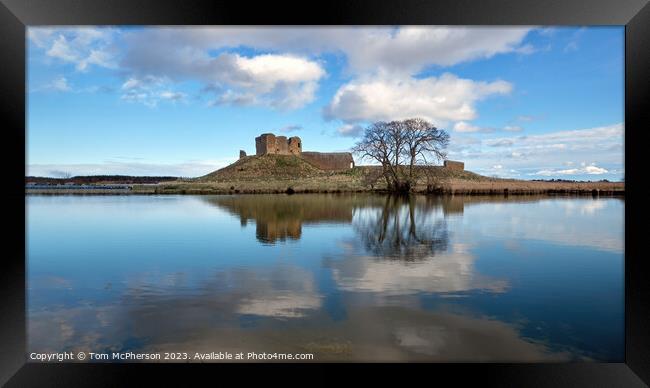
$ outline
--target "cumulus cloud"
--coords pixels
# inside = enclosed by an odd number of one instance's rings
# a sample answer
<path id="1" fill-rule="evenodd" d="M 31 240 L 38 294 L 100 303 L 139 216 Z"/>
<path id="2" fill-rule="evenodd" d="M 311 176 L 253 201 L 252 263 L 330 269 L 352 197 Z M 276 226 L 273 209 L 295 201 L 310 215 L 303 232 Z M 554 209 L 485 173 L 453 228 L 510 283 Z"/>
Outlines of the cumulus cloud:
<path id="1" fill-rule="evenodd" d="M 314 99 L 318 80 L 325 75 L 324 69 L 316 62 L 304 58 L 288 55 L 275 55 L 269 54 L 250 57 L 245 57 L 238 54 L 222 54 L 217 57 L 197 64 L 196 68 L 186 70 L 194 73 L 219 87 L 228 87 L 227 92 L 214 101 L 219 104 L 266 105 L 278 108 L 295 109 L 305 105 Z"/>
<path id="2" fill-rule="evenodd" d="M 475 103 L 491 95 L 510 93 L 513 87 L 510 83 L 504 81 L 484 82 L 461 78 L 449 73 L 445 73 L 439 77 L 431 77 L 420 79 L 409 77 L 404 78 L 384 77 L 371 78 L 352 81 L 339 88 L 329 105 L 324 108 L 324 116 L 328 119 L 339 119 L 347 123 L 402 119 L 414 117 L 421 117 L 431 121 L 434 125 L 443 126 L 450 121 L 472 120 L 477 117 Z"/>
<path id="3" fill-rule="evenodd" d="M 80 71 L 85 71 L 92 65 L 108 68 L 116 68 L 114 55 L 115 49 L 112 44 L 116 30 L 109 28 L 81 27 L 57 29 L 53 28 L 29 27 L 28 32 L 28 37 L 35 46 L 43 49 L 48 57 L 67 63 L 74 64 L 76 69 Z"/>
<path id="4" fill-rule="evenodd" d="M 432 65 L 446 66 L 505 53 L 526 50 L 521 42 L 531 29 L 522 27 L 468 27 L 446 26 L 404 26 L 400 27 L 276 27 L 270 28 L 248 27 L 197 27 L 185 28 L 165 27 L 132 33 L 127 38 L 130 49 L 126 59 L 131 65 L 164 66 L 160 61 L 182 61 L 168 55 L 183 49 L 186 55 L 196 55 L 211 50 L 244 46 L 270 51 L 303 54 L 342 53 L 347 59 L 349 71 L 356 74 L 379 71 L 395 73 L 412 74 Z"/>
<path id="5" fill-rule="evenodd" d="M 623 123 L 606 126 L 584 129 L 558 131 L 537 135 L 524 135 L 486 139 L 477 144 L 452 137 L 449 149 L 449 157 L 453 159 L 465 160 L 467 169 L 481 173 L 493 173 L 492 165 L 503 165 L 504 169 L 503 176 L 532 175 L 556 177 L 603 175 L 607 174 L 617 176 L 623 172 L 623 158 L 624 127 Z M 481 147 L 482 144 L 489 147 Z"/>
<path id="6" fill-rule="evenodd" d="M 190 60 L 178 60 L 173 67 L 134 69 L 137 71 L 148 70 L 147 76 L 164 77 L 177 81 L 197 79 L 209 85 L 208 90 L 216 94 L 213 105 L 264 105 L 282 109 L 294 109 L 302 107 L 313 100 L 317 89 L 319 79 L 325 75 L 324 69 L 316 62 L 308 59 L 290 55 L 267 54 L 249 57 L 231 53 L 223 53 L 215 57 L 196 53 Z"/>
<path id="7" fill-rule="evenodd" d="M 121 99 L 128 102 L 134 102 L 141 103 L 150 107 L 156 107 L 160 101 L 180 102 L 186 99 L 186 93 L 170 90 L 170 83 L 169 79 L 148 75 L 141 78 L 132 77 L 126 80 L 121 86 L 122 95 Z"/>
<path id="8" fill-rule="evenodd" d="M 609 172 L 607 169 L 596 166 L 594 162 L 593 164 L 579 168 L 568 169 L 558 170 L 541 170 L 534 174 L 535 175 L 547 176 L 564 175 L 580 175 L 584 174 L 593 175 L 599 175 L 604 174 Z"/>
<path id="9" fill-rule="evenodd" d="M 345 124 L 337 129 L 337 134 L 344 137 L 355 137 L 359 136 L 363 133 L 364 129 L 362 126 L 358 125 L 349 124 Z"/>
<path id="10" fill-rule="evenodd" d="M 386 29 L 365 31 L 349 41 L 339 42 L 349 59 L 349 63 L 353 71 L 362 72 L 380 70 L 396 73 L 414 74 L 429 65 L 448 66 L 467 61 L 491 57 L 497 54 L 522 50 L 521 42 L 530 29 L 524 28 L 452 27 L 406 26 L 394 30 Z"/>
<path id="11" fill-rule="evenodd" d="M 343 55 L 346 72 L 353 75 L 358 86 L 360 77 L 385 75 L 398 76 L 410 83 L 424 88 L 429 81 L 418 81 L 409 77 L 433 66 L 447 66 L 506 53 L 531 51 L 522 42 L 530 28 L 506 27 L 403 26 L 399 27 L 283 27 L 279 28 L 241 27 L 165 27 L 125 30 L 118 33 L 109 28 L 29 28 L 30 41 L 45 51 L 47 56 L 75 65 L 78 70 L 85 71 L 93 65 L 119 69 L 119 74 L 127 78 L 151 75 L 169 78 L 173 83 L 188 80 L 203 82 L 215 95 L 210 105 L 257 105 L 280 109 L 297 109 L 313 101 L 320 81 L 325 75 L 325 70 L 318 61 L 319 56 L 326 54 Z M 242 48 L 252 48 L 257 55 L 243 55 L 236 52 Z M 144 100 L 133 93 L 128 99 Z M 116 36 L 120 39 L 119 44 L 113 44 Z M 470 101 L 469 116 L 473 112 Z"/>

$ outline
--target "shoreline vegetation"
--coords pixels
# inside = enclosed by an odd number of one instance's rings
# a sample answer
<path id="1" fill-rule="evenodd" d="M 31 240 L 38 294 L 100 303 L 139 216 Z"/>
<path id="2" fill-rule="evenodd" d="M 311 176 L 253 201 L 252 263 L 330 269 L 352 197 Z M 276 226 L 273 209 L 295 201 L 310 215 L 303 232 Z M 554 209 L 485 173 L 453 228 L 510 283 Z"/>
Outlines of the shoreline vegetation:
<path id="1" fill-rule="evenodd" d="M 104 194 L 193 194 L 197 195 L 216 194 L 280 194 L 309 193 L 390 193 L 382 179 L 381 166 L 357 166 L 349 170 L 337 172 L 319 170 L 302 159 L 292 156 L 266 155 L 245 157 L 226 167 L 199 178 L 174 178 L 166 177 L 158 182 L 148 177 L 107 176 L 102 180 L 91 177 L 77 177 L 55 181 L 50 178 L 26 177 L 26 194 L 79 194 L 83 195 Z M 461 195 L 524 195 L 541 194 L 625 196 L 625 182 L 594 181 L 588 182 L 555 180 L 551 181 L 504 179 L 484 176 L 467 171 L 456 171 L 440 166 L 420 166 L 422 174 L 410 192 L 418 194 Z M 104 189 L 101 185 L 121 185 L 125 186 Z M 82 184 L 96 185 L 90 190 Z M 57 187 L 47 187 L 58 183 L 64 185 Z"/>

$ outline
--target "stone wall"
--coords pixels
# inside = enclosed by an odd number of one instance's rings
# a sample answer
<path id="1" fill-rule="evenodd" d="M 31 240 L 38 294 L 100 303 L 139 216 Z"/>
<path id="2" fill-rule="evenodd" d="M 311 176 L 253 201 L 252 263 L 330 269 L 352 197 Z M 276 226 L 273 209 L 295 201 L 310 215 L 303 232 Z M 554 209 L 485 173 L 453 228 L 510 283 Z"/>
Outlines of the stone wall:
<path id="1" fill-rule="evenodd" d="M 444 167 L 450 169 L 450 170 L 454 170 L 463 171 L 464 169 L 464 162 L 454 161 L 449 160 L 445 160 L 444 163 Z"/>
<path id="2" fill-rule="evenodd" d="M 302 152 L 302 142 L 300 137 L 295 136 L 288 139 L 286 136 L 276 136 L 270 133 L 266 133 L 255 138 L 256 151 L 256 155 L 259 156 L 270 154 L 285 155 L 294 155 L 302 158 L 316 167 L 321 169 L 334 171 L 339 170 L 346 170 L 354 167 L 354 160 L 350 152 L 331 153 L 309 152 Z"/>
<path id="3" fill-rule="evenodd" d="M 276 141 L 275 135 L 268 133 L 267 134 L 263 134 L 255 138 L 256 151 L 256 155 L 259 156 L 267 154 L 274 153 Z"/>
<path id="4" fill-rule="evenodd" d="M 346 170 L 354 167 L 354 160 L 350 152 L 331 153 L 309 152 L 302 152 L 302 158 L 313 165 L 323 170 Z"/>
<path id="5" fill-rule="evenodd" d="M 256 155 L 259 156 L 268 154 L 289 155 L 293 155 L 300 156 L 302 149 L 302 145 L 299 137 L 292 137 L 288 140 L 286 136 L 275 136 L 274 134 L 266 133 L 268 134 L 263 134 L 255 138 L 256 150 Z"/>
<path id="6" fill-rule="evenodd" d="M 302 145 L 300 137 L 295 136 L 290 138 L 289 137 L 288 149 L 289 153 L 298 156 L 300 156 L 302 152 Z"/>

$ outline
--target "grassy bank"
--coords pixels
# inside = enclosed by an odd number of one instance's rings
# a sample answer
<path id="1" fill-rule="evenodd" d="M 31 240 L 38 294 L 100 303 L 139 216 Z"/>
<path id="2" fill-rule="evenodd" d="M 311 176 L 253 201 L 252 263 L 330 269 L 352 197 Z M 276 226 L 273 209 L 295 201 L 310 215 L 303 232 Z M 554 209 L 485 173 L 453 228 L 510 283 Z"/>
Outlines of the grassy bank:
<path id="1" fill-rule="evenodd" d="M 387 188 L 379 166 L 359 166 L 349 170 L 338 172 L 324 171 L 317 168 L 300 158 L 292 156 L 268 155 L 259 157 L 251 156 L 243 158 L 228 166 L 199 178 L 170 181 L 156 184 L 133 184 L 130 191 L 123 193 L 110 192 L 110 194 L 240 194 L 307 193 L 371 192 L 386 192 Z M 610 195 L 624 195 L 625 187 L 623 182 L 596 182 L 532 181 L 492 178 L 466 171 L 457 171 L 438 166 L 419 167 L 421 177 L 413 189 L 414 193 L 429 193 L 451 195 L 520 195 L 545 194 Z M 27 193 L 42 194 L 109 194 L 97 191 L 93 193 L 55 190 L 38 192 L 27 190 Z"/>
<path id="2" fill-rule="evenodd" d="M 380 168 L 365 166 L 342 172 L 318 172 L 296 177 L 252 176 L 241 177 L 234 174 L 223 177 L 214 177 L 163 183 L 153 186 L 133 186 L 133 193 L 151 193 L 164 194 L 168 193 L 193 194 L 226 194 L 293 193 L 379 192 L 386 192 L 386 184 L 380 176 Z M 414 189 L 414 193 L 429 193 L 453 195 L 520 195 L 539 194 L 624 195 L 625 189 L 624 182 L 553 182 L 490 178 L 466 171 L 450 171 L 441 167 L 431 167 L 427 178 L 420 179 Z"/>
<path id="3" fill-rule="evenodd" d="M 160 184 L 156 186 L 134 187 L 131 193 L 136 194 L 225 194 L 298 193 L 374 192 L 386 192 L 385 187 L 378 187 L 372 188 L 342 179 L 324 179 L 269 180 L 262 182 L 241 181 L 219 182 L 181 182 Z M 586 182 L 544 182 L 522 181 L 476 182 L 460 180 L 453 180 L 432 192 L 422 185 L 415 188 L 414 193 L 431 193 L 453 195 L 522 195 L 539 194 L 624 195 L 625 191 L 624 183 Z"/>

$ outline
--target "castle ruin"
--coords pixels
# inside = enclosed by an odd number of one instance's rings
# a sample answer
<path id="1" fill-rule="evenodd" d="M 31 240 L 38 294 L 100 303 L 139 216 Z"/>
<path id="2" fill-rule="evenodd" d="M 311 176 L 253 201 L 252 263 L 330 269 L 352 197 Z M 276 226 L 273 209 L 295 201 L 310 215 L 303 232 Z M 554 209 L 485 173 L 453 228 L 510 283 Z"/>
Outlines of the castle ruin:
<path id="1" fill-rule="evenodd" d="M 464 163 L 462 162 L 457 161 L 445 160 L 444 163 L 444 167 L 451 170 L 459 171 L 463 171 L 464 169 Z"/>
<path id="2" fill-rule="evenodd" d="M 320 169 L 333 171 L 350 169 L 354 167 L 354 161 L 351 153 L 347 152 L 321 153 L 322 152 L 302 152 L 302 142 L 300 138 L 296 136 L 288 138 L 285 136 L 276 136 L 270 133 L 265 133 L 255 138 L 256 156 L 271 155 L 293 155 L 301 158 Z M 245 157 L 245 152 L 241 151 L 240 158 Z"/>
<path id="3" fill-rule="evenodd" d="M 258 156 L 269 154 L 286 155 L 291 155 L 300 156 L 302 151 L 301 144 L 301 140 L 299 137 L 295 136 L 288 139 L 286 136 L 276 136 L 270 133 L 266 133 L 255 138 L 256 154 Z"/>

